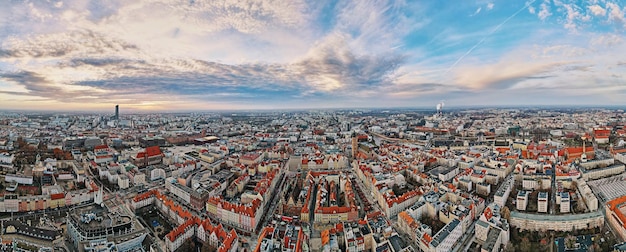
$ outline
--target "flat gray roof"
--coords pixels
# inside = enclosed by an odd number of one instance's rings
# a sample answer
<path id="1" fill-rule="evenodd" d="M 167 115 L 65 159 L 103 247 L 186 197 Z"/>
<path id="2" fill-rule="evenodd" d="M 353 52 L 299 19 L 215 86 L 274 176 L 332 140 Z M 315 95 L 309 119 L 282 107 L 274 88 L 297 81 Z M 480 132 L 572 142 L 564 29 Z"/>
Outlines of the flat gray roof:
<path id="1" fill-rule="evenodd" d="M 534 214 L 524 213 L 516 211 L 511 211 L 510 216 L 512 218 L 517 218 L 533 220 L 542 221 L 551 221 L 555 222 L 570 221 L 585 219 L 601 217 L 604 215 L 600 211 L 596 211 L 588 213 L 578 214 L 553 215 L 545 214 Z"/>

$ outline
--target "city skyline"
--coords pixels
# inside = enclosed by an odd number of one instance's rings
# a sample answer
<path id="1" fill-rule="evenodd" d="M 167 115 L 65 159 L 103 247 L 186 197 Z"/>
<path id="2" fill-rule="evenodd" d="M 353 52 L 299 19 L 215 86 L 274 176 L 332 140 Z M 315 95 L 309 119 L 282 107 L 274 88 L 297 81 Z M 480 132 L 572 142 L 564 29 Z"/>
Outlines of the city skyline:
<path id="1" fill-rule="evenodd" d="M 448 107 L 461 107 L 471 105 L 500 106 L 523 105 L 619 105 L 626 93 L 626 61 L 617 56 L 625 52 L 626 9 L 624 1 L 575 1 L 545 0 L 523 1 L 462 1 L 452 4 L 435 1 L 221 1 L 161 1 L 120 1 L 100 2 L 62 1 L 4 2 L 0 5 L 0 81 L 0 109 L 55 110 L 89 110 L 110 111 L 115 103 L 130 111 L 182 111 L 293 108 L 433 107 L 443 99 Z"/>

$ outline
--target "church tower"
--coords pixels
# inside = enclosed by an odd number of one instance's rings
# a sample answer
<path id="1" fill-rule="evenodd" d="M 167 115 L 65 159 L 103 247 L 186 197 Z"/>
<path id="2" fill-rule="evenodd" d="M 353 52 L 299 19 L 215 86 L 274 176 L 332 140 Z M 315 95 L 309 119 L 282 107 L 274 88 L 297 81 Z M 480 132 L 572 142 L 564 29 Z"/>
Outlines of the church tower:
<path id="1" fill-rule="evenodd" d="M 94 203 L 100 205 L 102 204 L 103 200 L 102 188 L 99 188 L 94 197 Z"/>

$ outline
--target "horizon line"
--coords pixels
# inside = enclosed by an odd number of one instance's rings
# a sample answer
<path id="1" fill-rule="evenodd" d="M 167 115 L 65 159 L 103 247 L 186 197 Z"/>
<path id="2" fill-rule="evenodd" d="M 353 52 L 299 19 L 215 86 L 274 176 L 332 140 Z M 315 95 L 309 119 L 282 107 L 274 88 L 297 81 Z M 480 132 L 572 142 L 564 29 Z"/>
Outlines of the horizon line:
<path id="1" fill-rule="evenodd" d="M 345 110 L 417 110 L 436 111 L 436 106 L 394 106 L 386 107 L 382 106 L 374 107 L 339 107 L 317 108 L 313 107 L 309 108 L 269 108 L 247 109 L 217 109 L 195 110 L 188 109 L 172 110 L 155 110 L 125 109 L 133 113 L 119 113 L 122 114 L 167 114 L 190 113 L 215 113 L 238 112 L 267 112 L 306 111 L 325 111 L 332 110 L 336 111 Z M 478 109 L 487 109 L 491 108 L 502 109 L 520 109 L 543 108 L 549 108 L 553 109 L 560 108 L 614 109 L 622 108 L 626 109 L 626 105 L 577 104 L 575 105 L 565 105 L 567 104 L 553 105 L 538 104 L 536 105 L 446 105 L 443 110 Z M 50 109 L 6 109 L 0 108 L 0 113 L 72 113 L 81 114 L 96 113 L 115 114 L 114 107 L 110 110 L 101 109 L 85 110 L 74 110 L 70 109 L 66 110 Z M 120 106 L 121 112 L 124 109 Z"/>

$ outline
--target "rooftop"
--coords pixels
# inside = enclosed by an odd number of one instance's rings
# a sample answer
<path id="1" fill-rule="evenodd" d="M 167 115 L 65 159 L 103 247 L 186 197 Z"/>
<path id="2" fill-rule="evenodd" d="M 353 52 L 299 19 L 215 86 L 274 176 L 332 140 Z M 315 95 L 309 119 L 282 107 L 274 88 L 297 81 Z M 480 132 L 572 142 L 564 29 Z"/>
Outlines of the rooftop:
<path id="1" fill-rule="evenodd" d="M 450 222 L 441 230 L 436 234 L 433 237 L 431 244 L 436 247 L 437 246 L 444 240 L 445 240 L 450 233 L 461 223 L 458 219 L 455 219 Z"/>
<path id="2" fill-rule="evenodd" d="M 493 249 L 495 246 L 500 234 L 501 230 L 497 228 L 491 228 L 488 233 L 487 238 L 483 246 L 483 248 L 487 250 L 488 251 L 493 251 Z"/>
<path id="3" fill-rule="evenodd" d="M 588 219 L 592 218 L 603 217 L 602 211 L 596 211 L 587 213 L 577 214 L 552 215 L 540 214 L 536 214 L 524 213 L 516 211 L 511 211 L 510 217 L 515 218 L 526 219 L 540 221 L 550 221 L 555 222 L 574 221 L 584 219 Z"/>

